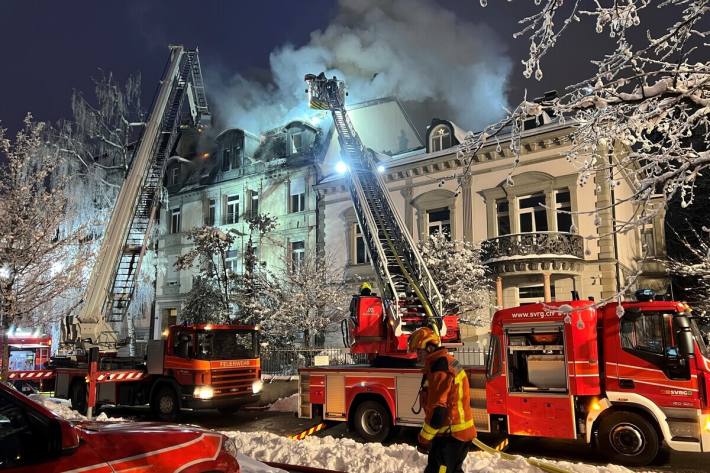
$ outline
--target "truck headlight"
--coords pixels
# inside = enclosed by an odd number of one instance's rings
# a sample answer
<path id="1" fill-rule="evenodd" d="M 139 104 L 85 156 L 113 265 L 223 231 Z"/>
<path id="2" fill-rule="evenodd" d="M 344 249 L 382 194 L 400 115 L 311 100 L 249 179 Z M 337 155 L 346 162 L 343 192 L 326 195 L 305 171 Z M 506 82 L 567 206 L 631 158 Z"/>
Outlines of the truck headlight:
<path id="1" fill-rule="evenodd" d="M 262 391 L 263 387 L 263 383 L 261 380 L 257 380 L 252 383 L 252 390 L 254 394 L 257 394 Z"/>
<path id="2" fill-rule="evenodd" d="M 213 398 L 214 394 L 214 389 L 210 386 L 196 386 L 193 395 L 195 398 L 204 399 L 209 399 Z"/>

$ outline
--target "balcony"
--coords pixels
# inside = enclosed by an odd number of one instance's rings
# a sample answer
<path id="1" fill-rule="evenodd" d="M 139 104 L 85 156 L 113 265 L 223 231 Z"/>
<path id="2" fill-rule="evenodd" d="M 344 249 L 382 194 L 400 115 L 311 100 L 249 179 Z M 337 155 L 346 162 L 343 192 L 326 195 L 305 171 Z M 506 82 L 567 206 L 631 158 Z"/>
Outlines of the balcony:
<path id="1" fill-rule="evenodd" d="M 482 256 L 482 261 L 486 264 L 496 263 L 506 261 L 537 259 L 584 259 L 584 252 L 583 237 L 579 235 L 560 232 L 538 232 L 534 233 L 526 233 L 505 235 L 484 241 L 481 246 Z"/>

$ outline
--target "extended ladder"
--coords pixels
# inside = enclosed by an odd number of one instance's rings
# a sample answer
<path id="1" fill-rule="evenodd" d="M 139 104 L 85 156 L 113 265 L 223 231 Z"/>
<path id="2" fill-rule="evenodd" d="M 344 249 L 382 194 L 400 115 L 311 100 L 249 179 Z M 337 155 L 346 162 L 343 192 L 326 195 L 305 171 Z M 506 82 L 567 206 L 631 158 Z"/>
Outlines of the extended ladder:
<path id="1" fill-rule="evenodd" d="M 337 132 L 342 155 L 348 167 L 350 178 L 349 188 L 356 215 L 365 241 L 383 298 L 386 313 L 395 335 L 399 336 L 427 322 L 438 327 L 442 336 L 446 335 L 446 326 L 442 320 L 442 298 L 424 262 L 402 220 L 396 211 L 380 173 L 376 171 L 377 165 L 373 151 L 366 149 L 351 122 L 344 105 L 346 93 L 344 83 L 335 78 L 327 79 L 323 73 L 318 76 L 310 74 L 305 77 L 308 84 L 309 104 L 313 109 L 330 109 Z"/>
<path id="2" fill-rule="evenodd" d="M 134 153 L 129 172 L 122 186 L 105 232 L 98 256 L 89 280 L 85 297 L 76 325 L 78 341 L 88 338 L 103 348 L 114 347 L 118 339 L 109 322 L 123 322 L 133 295 L 142 260 L 147 248 L 156 219 L 160 200 L 163 178 L 168 158 L 175 145 L 185 97 L 189 96 L 191 116 L 194 124 L 203 126 L 209 118 L 201 72 L 196 50 L 187 50 L 180 46 L 171 46 L 170 58 L 150 115 Z"/>

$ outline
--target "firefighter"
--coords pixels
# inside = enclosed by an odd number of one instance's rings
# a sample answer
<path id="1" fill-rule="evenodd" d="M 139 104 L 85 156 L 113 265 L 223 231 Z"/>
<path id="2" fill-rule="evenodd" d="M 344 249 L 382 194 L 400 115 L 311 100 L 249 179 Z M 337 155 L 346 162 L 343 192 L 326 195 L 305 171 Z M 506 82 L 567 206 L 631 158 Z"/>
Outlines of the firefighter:
<path id="1" fill-rule="evenodd" d="M 421 327 L 411 334 L 408 343 L 409 352 L 416 352 L 420 362 L 424 362 L 424 372 L 420 394 L 420 401 L 425 411 L 425 422 L 419 434 L 417 448 L 421 453 L 428 454 L 428 463 L 424 473 L 463 473 L 462 465 L 467 453 L 469 444 L 476 436 L 470 404 L 469 382 L 465 372 L 459 362 L 453 358 L 441 344 L 440 336 L 428 327 Z"/>
<path id="2" fill-rule="evenodd" d="M 372 294 L 372 285 L 367 281 L 366 281 L 361 284 L 360 289 L 360 295 L 363 296 L 371 296 Z"/>

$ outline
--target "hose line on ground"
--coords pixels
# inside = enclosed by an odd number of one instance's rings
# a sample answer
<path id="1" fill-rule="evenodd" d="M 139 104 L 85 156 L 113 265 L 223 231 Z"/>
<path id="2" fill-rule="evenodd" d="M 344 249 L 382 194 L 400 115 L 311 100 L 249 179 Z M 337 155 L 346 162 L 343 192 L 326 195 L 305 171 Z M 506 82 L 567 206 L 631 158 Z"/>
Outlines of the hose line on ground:
<path id="1" fill-rule="evenodd" d="M 522 457 L 527 463 L 540 469 L 548 473 L 572 473 L 571 471 L 560 467 L 556 465 L 539 460 L 531 458 Z M 495 454 L 506 460 L 512 461 L 517 459 L 518 457 L 497 450 L 480 441 L 478 438 L 473 438 L 472 443 L 481 450 L 488 453 Z"/>

